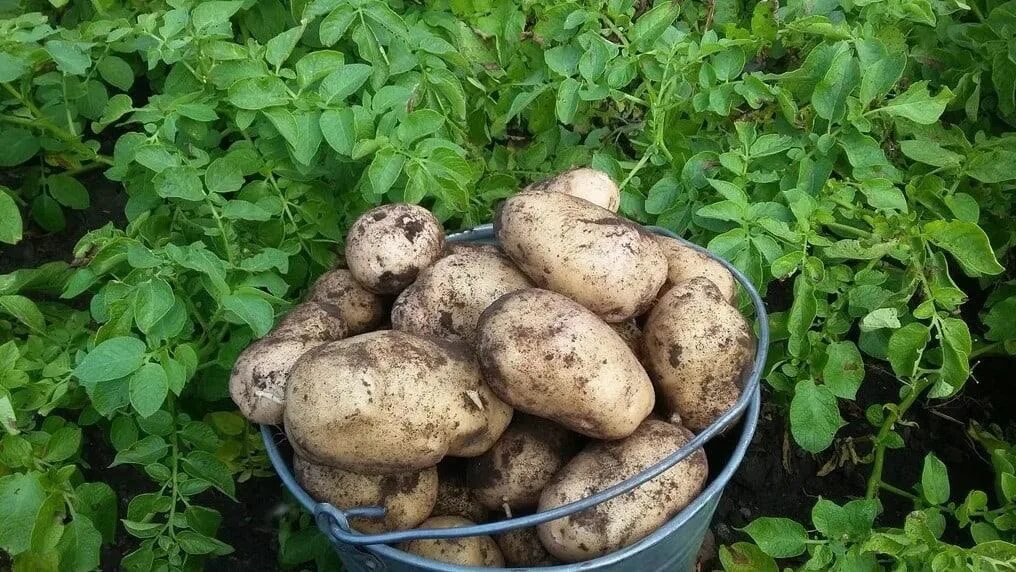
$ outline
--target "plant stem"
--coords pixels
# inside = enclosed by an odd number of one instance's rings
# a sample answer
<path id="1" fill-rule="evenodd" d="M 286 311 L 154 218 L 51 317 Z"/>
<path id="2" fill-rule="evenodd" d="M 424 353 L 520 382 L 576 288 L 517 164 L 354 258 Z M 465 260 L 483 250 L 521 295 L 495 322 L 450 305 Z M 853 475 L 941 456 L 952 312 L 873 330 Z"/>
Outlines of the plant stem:
<path id="1" fill-rule="evenodd" d="M 972 360 L 987 354 L 993 354 L 1004 346 L 1003 342 L 1000 341 L 985 345 L 972 351 L 968 358 Z"/>
<path id="2" fill-rule="evenodd" d="M 884 465 L 886 448 L 886 440 L 895 423 L 901 419 L 918 398 L 932 383 L 926 376 L 917 380 L 911 387 L 910 391 L 894 410 L 889 411 L 875 439 L 874 457 L 871 474 L 868 480 L 866 492 L 866 498 L 876 498 L 878 491 L 883 484 L 881 479 Z"/>
<path id="3" fill-rule="evenodd" d="M 71 147 L 95 161 L 112 166 L 113 162 L 110 157 L 100 154 L 84 144 L 76 134 L 69 132 L 55 124 L 45 117 L 39 109 L 31 100 L 25 97 L 8 83 L 0 83 L 4 89 L 20 102 L 34 117 L 26 118 L 8 115 L 0 115 L 0 121 L 45 130 Z"/>
<path id="4" fill-rule="evenodd" d="M 834 230 L 838 230 L 843 233 L 862 238 L 868 238 L 872 236 L 871 232 L 851 226 L 834 222 L 822 223 L 827 227 Z"/>
<path id="5" fill-rule="evenodd" d="M 879 483 L 879 488 L 886 491 L 911 500 L 916 501 L 921 500 L 916 495 L 883 482 Z"/>

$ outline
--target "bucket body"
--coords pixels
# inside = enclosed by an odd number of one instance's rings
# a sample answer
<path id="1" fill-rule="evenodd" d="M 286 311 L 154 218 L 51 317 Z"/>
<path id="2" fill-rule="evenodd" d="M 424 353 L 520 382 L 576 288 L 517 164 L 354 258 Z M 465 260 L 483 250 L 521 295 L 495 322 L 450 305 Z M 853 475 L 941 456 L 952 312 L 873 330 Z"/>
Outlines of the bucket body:
<path id="1" fill-rule="evenodd" d="M 768 344 L 768 323 L 761 299 L 751 283 L 728 263 L 694 245 L 686 243 L 718 260 L 730 269 L 753 302 L 759 324 L 757 353 L 754 365 L 745 382 L 743 395 L 729 411 L 682 449 L 684 456 L 675 454 L 652 468 L 616 486 L 629 491 L 641 477 L 643 482 L 653 477 L 649 473 L 658 474 L 712 438 L 724 432 L 735 440 L 729 452 L 719 456 L 709 454 L 710 477 L 704 489 L 696 499 L 661 527 L 638 542 L 613 553 L 585 562 L 538 568 L 508 568 L 499 570 L 636 572 L 693 571 L 698 552 L 725 487 L 741 462 L 757 425 L 761 401 L 759 383 Z M 304 507 L 315 515 L 318 526 L 330 539 L 348 572 L 408 572 L 431 571 L 449 572 L 488 571 L 497 569 L 459 566 L 426 559 L 397 549 L 391 544 L 367 544 L 372 537 L 351 531 L 345 517 L 351 513 L 313 500 L 294 479 L 291 463 L 291 453 L 285 445 L 285 435 L 281 428 L 262 426 L 261 431 L 268 455 L 285 486 Z M 474 534 L 494 534 L 514 528 L 524 528 L 549 519 L 538 514 L 477 526 Z M 491 242 L 494 236 L 489 224 L 447 238 L 453 242 Z M 455 533 L 456 529 L 444 529 L 440 532 L 428 531 L 425 537 L 450 537 L 471 535 Z M 591 498 L 558 508 L 568 515 L 582 509 L 580 505 Z M 389 537 L 420 535 L 423 531 L 390 533 Z M 680 239 L 667 230 L 652 228 L 653 232 Z"/>

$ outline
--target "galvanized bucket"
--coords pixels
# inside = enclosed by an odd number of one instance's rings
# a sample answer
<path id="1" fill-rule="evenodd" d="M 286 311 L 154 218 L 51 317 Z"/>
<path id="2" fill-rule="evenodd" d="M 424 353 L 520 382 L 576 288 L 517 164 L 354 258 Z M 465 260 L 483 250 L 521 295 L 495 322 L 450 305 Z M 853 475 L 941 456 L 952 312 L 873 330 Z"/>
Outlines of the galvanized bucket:
<path id="1" fill-rule="evenodd" d="M 588 571 L 611 572 L 689 571 L 693 569 L 698 551 L 725 487 L 740 463 L 755 431 L 760 409 L 759 381 L 765 363 L 769 337 L 768 320 L 763 301 L 750 281 L 733 266 L 698 246 L 687 242 L 666 229 L 649 227 L 652 232 L 672 237 L 722 263 L 731 271 L 751 300 L 758 324 L 757 352 L 740 398 L 730 409 L 683 447 L 631 478 L 583 499 L 540 513 L 474 526 L 444 529 L 410 530 L 370 535 L 357 533 L 347 524 L 351 517 L 383 516 L 384 508 L 368 507 L 340 510 L 326 503 L 317 503 L 296 481 L 292 471 L 288 446 L 283 452 L 284 432 L 278 427 L 262 426 L 261 431 L 268 455 L 285 486 L 306 509 L 315 515 L 317 525 L 330 539 L 348 572 L 400 572 L 433 571 L 448 572 L 487 571 L 496 569 L 452 565 L 420 557 L 397 549 L 392 545 L 409 540 L 494 535 L 513 529 L 530 527 L 575 513 L 620 495 L 656 477 L 735 424 L 741 424 L 736 443 L 724 463 L 710 459 L 710 479 L 706 487 L 696 499 L 660 528 L 640 541 L 619 551 L 585 562 L 538 568 L 513 568 L 500 570 L 536 570 L 558 572 Z M 493 242 L 495 238 L 490 224 L 448 236 L 449 242 Z"/>

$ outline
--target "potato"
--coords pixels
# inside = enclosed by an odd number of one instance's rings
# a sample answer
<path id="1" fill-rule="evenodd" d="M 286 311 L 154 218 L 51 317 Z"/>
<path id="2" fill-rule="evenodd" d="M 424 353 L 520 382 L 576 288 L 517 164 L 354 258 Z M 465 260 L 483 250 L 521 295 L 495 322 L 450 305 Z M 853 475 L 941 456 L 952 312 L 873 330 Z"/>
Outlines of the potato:
<path id="1" fill-rule="evenodd" d="M 628 436 L 653 409 L 655 396 L 651 381 L 632 352 L 614 330 L 584 307 L 560 294 L 540 289 L 524 289 L 505 295 L 484 311 L 478 324 L 477 352 L 484 375 L 491 387 L 503 400 L 519 410 L 552 420 L 576 432 L 599 439 L 615 439 Z"/>
<path id="2" fill-rule="evenodd" d="M 350 333 L 347 323 L 339 316 L 337 307 L 333 305 L 314 302 L 305 302 L 296 306 L 281 319 L 279 323 L 270 335 L 277 339 L 295 339 L 313 342 L 335 341 L 347 337 Z"/>
<path id="3" fill-rule="evenodd" d="M 634 319 L 609 324 L 633 351 L 637 357 L 641 357 L 641 350 L 643 333 Z"/>
<path id="4" fill-rule="evenodd" d="M 539 501 L 540 492 L 558 470 L 577 452 L 581 445 L 579 436 L 558 425 L 541 418 L 521 414 L 515 416 L 512 423 L 490 450 L 481 456 L 470 460 L 467 466 L 467 483 L 480 503 L 490 510 L 502 511 L 506 505 L 511 512 L 534 509 Z"/>
<path id="5" fill-rule="evenodd" d="M 644 330 L 645 363 L 670 413 L 679 415 L 683 425 L 696 432 L 705 428 L 736 402 L 743 388 L 744 377 L 751 368 L 755 351 L 755 341 L 748 323 L 738 311 L 724 300 L 721 293 L 709 279 L 698 277 L 676 285 L 662 297 L 649 315 Z"/>
<path id="6" fill-rule="evenodd" d="M 422 271 L 416 281 L 402 292 L 394 303 L 391 314 L 393 329 L 472 344 L 475 340 L 476 324 L 482 311 L 505 293 L 532 286 L 530 281 L 505 255 L 476 250 L 448 255 Z"/>
<path id="7" fill-rule="evenodd" d="M 504 566 L 504 559 L 497 545 L 491 537 L 486 535 L 470 537 L 426 540 L 416 540 L 400 543 L 398 549 L 437 561 L 464 566 L 488 567 L 499 568 Z M 474 525 L 472 521 L 458 516 L 439 516 L 430 518 L 418 527 L 422 529 L 449 528 Z"/>
<path id="8" fill-rule="evenodd" d="M 666 278 L 667 263 L 662 251 L 652 235 L 639 226 L 589 202 L 565 194 L 550 192 L 528 192 L 510 197 L 502 205 L 495 218 L 494 227 L 503 249 L 511 258 L 538 286 L 564 294 L 588 308 L 608 322 L 620 322 L 641 314 L 650 307 Z"/>
<path id="9" fill-rule="evenodd" d="M 610 176 L 599 170 L 588 168 L 576 168 L 561 173 L 551 178 L 533 183 L 524 188 L 522 192 L 533 191 L 547 191 L 563 193 L 583 199 L 610 211 L 616 213 L 619 207 L 620 199 L 619 189 Z"/>
<path id="10" fill-rule="evenodd" d="M 654 479 L 628 493 L 575 514 L 539 525 L 538 534 L 544 546 L 555 557 L 571 562 L 592 559 L 633 544 L 657 529 L 691 502 L 701 490 L 707 477 L 707 463 L 705 454 L 700 448 L 690 456 Z M 542 493 L 538 511 L 544 511 L 584 498 L 631 477 L 677 450 L 694 437 L 686 428 L 649 418 L 632 435 L 624 439 L 590 444 L 560 471 Z"/>
<path id="11" fill-rule="evenodd" d="M 385 318 L 386 310 L 386 303 L 384 298 L 366 289 L 359 284 L 348 269 L 336 268 L 321 275 L 310 288 L 307 301 L 337 306 L 337 315 L 345 321 L 351 336 L 377 328 Z"/>
<path id="12" fill-rule="evenodd" d="M 510 421 L 512 410 L 485 385 L 473 356 L 462 346 L 387 329 L 321 345 L 301 358 L 293 367 L 289 377 L 285 423 L 291 443 L 310 461 L 363 474 L 385 474 L 418 470 L 437 464 L 445 455 L 475 456 L 483 453 L 497 440 Z"/>
<path id="13" fill-rule="evenodd" d="M 466 518 L 474 522 L 483 523 L 490 520 L 490 512 L 476 498 L 474 490 L 467 486 L 465 475 L 467 459 L 448 457 L 437 466 L 439 481 L 438 487 L 437 500 L 431 515 L 436 516 L 458 516 Z"/>
<path id="14" fill-rule="evenodd" d="M 507 565 L 518 567 L 531 567 L 550 566 L 560 563 L 545 548 L 540 541 L 536 528 L 522 528 L 508 531 L 494 537 Z"/>
<path id="15" fill-rule="evenodd" d="M 345 249 L 346 262 L 353 277 L 368 290 L 381 294 L 396 294 L 413 282 L 420 271 L 440 257 L 444 248 L 444 232 L 438 220 L 425 208 L 414 205 L 398 203 L 379 206 L 366 212 L 355 221 L 348 232 Z"/>
<path id="16" fill-rule="evenodd" d="M 480 252 L 495 255 L 504 255 L 503 251 L 495 244 L 474 242 L 447 242 L 445 247 L 444 256 L 456 254 Z"/>
<path id="17" fill-rule="evenodd" d="M 729 270 L 721 263 L 705 254 L 687 246 L 670 237 L 657 235 L 656 239 L 661 247 L 668 262 L 668 271 L 667 280 L 661 291 L 661 295 L 675 285 L 696 277 L 703 277 L 710 280 L 718 289 L 725 300 L 734 305 L 737 295 L 737 282 Z"/>
<path id="18" fill-rule="evenodd" d="M 329 503 L 339 509 L 348 509 L 356 507 L 383 506 L 388 510 L 383 518 L 350 518 L 351 527 L 361 532 L 372 534 L 414 528 L 429 517 L 436 501 L 438 488 L 438 476 L 435 468 L 388 475 L 362 475 L 336 468 L 315 464 L 296 455 L 293 462 L 293 468 L 296 479 L 315 500 Z"/>
<path id="19" fill-rule="evenodd" d="M 241 412 L 247 419 L 255 423 L 266 424 L 282 424 L 288 374 L 295 363 L 302 355 L 323 342 L 296 338 L 290 339 L 277 339 L 273 337 L 266 337 L 251 344 L 239 355 L 233 367 L 229 381 L 230 396 Z"/>

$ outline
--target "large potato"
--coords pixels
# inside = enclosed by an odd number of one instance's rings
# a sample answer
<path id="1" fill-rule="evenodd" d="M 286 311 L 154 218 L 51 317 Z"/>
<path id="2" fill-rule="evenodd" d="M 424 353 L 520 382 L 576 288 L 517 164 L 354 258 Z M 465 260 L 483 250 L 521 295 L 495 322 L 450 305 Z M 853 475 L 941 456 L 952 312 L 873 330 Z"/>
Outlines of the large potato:
<path id="1" fill-rule="evenodd" d="M 504 566 L 504 559 L 495 541 L 489 536 L 476 536 L 472 537 L 408 541 L 398 545 L 401 550 L 437 561 L 464 566 L 489 567 L 499 568 Z M 474 525 L 473 521 L 460 517 L 454 516 L 440 516 L 430 518 L 418 527 L 422 529 L 449 528 Z"/>
<path id="2" fill-rule="evenodd" d="M 417 470 L 435 465 L 446 455 L 479 456 L 497 440 L 510 421 L 512 411 L 484 383 L 474 358 L 464 347 L 387 329 L 321 345 L 301 358 L 291 369 L 287 391 L 286 429 L 294 448 L 311 461 L 364 474 L 384 474 Z"/>
<path id="3" fill-rule="evenodd" d="M 437 467 L 439 482 L 436 502 L 431 516 L 459 516 L 478 523 L 487 522 L 490 518 L 490 511 L 479 502 L 474 491 L 467 484 L 465 476 L 467 459 L 449 457 L 442 461 Z"/>
<path id="4" fill-rule="evenodd" d="M 345 322 L 351 335 L 362 333 L 378 327 L 385 318 L 386 304 L 384 298 L 366 289 L 358 283 L 348 269 L 336 268 L 325 273 L 318 278 L 309 290 L 308 301 L 331 305 L 337 308 L 336 312 Z"/>
<path id="5" fill-rule="evenodd" d="M 510 530 L 494 537 L 507 565 L 519 567 L 531 567 L 550 566 L 560 563 L 545 549 L 540 540 L 536 528 L 523 528 Z"/>
<path id="6" fill-rule="evenodd" d="M 641 314 L 652 304 L 667 275 L 667 261 L 653 236 L 639 226 L 587 201 L 556 192 L 527 192 L 510 197 L 501 205 L 494 222 L 495 231 L 504 250 L 512 259 L 538 286 L 564 294 L 590 309 L 608 322 L 619 322 Z"/>
<path id="7" fill-rule="evenodd" d="M 751 366 L 755 351 L 755 341 L 748 324 L 738 310 L 726 302 L 714 284 L 706 278 L 698 277 L 678 284 L 662 296 L 649 315 L 644 330 L 645 363 L 670 412 L 679 415 L 682 424 L 696 432 L 705 428 L 736 402 L 742 390 L 744 378 Z"/>
<path id="8" fill-rule="evenodd" d="M 402 292 L 394 303 L 391 314 L 393 329 L 473 344 L 475 340 L 476 324 L 482 311 L 506 293 L 531 286 L 530 281 L 505 255 L 475 250 L 448 255 L 420 273 L 416 281 Z"/>
<path id="9" fill-rule="evenodd" d="M 637 357 L 641 358 L 643 333 L 634 319 L 621 322 L 611 323 L 610 325 L 633 351 Z"/>
<path id="10" fill-rule="evenodd" d="M 615 439 L 628 436 L 653 409 L 655 396 L 651 381 L 631 350 L 613 329 L 584 307 L 560 294 L 540 289 L 524 289 L 505 295 L 484 311 L 478 324 L 477 351 L 484 374 L 491 387 L 504 401 L 525 412 L 549 419 L 586 436 L 603 439 Z"/>
<path id="11" fill-rule="evenodd" d="M 521 414 L 514 417 L 513 421 L 492 448 L 483 455 L 469 461 L 467 471 L 467 481 L 478 501 L 490 510 L 501 511 L 506 505 L 512 512 L 534 509 L 539 501 L 540 493 L 556 472 L 577 452 L 581 445 L 578 435 L 545 419 Z"/>
<path id="12" fill-rule="evenodd" d="M 251 344 L 240 354 L 233 367 L 229 382 L 230 396 L 241 412 L 247 419 L 255 423 L 266 424 L 282 424 L 285 404 L 286 389 L 288 374 L 298 359 L 305 353 L 324 342 L 296 338 L 290 339 L 277 339 L 273 337 L 266 337 Z"/>
<path id="13" fill-rule="evenodd" d="M 335 341 L 347 337 L 350 333 L 347 323 L 340 317 L 337 306 L 309 301 L 298 305 L 283 317 L 269 336 L 276 339 L 294 339 L 315 342 Z"/>
<path id="14" fill-rule="evenodd" d="M 346 262 L 354 278 L 367 289 L 380 294 L 396 294 L 413 282 L 420 271 L 441 256 L 444 248 L 444 234 L 440 223 L 429 211 L 419 206 L 399 203 L 379 206 L 366 212 L 355 221 L 348 232 L 345 249 Z"/>
<path id="15" fill-rule="evenodd" d="M 718 289 L 725 300 L 733 305 L 737 295 L 737 282 L 728 269 L 721 263 L 705 254 L 687 246 L 670 237 L 657 235 L 656 239 L 660 245 L 668 262 L 668 269 L 667 280 L 661 291 L 661 294 L 675 285 L 696 277 L 702 277 L 711 281 Z"/>
<path id="16" fill-rule="evenodd" d="M 297 455 L 294 459 L 293 468 L 296 479 L 315 500 L 329 503 L 339 509 L 348 509 L 356 507 L 381 506 L 388 510 L 383 518 L 354 518 L 350 520 L 351 526 L 358 531 L 372 534 L 414 528 L 429 517 L 436 501 L 438 486 L 438 476 L 435 468 L 388 475 L 362 475 L 336 468 L 315 464 Z"/>
<path id="17" fill-rule="evenodd" d="M 612 212 L 617 212 L 620 202 L 620 196 L 619 189 L 610 176 L 599 170 L 588 168 L 577 168 L 568 170 L 548 179 L 535 182 L 524 188 L 522 192 L 531 191 L 546 191 L 557 192 L 581 198 Z"/>
<path id="18" fill-rule="evenodd" d="M 701 490 L 707 477 L 707 463 L 705 453 L 701 449 L 654 479 L 625 494 L 575 514 L 540 525 L 537 530 L 542 543 L 555 557 L 572 562 L 592 559 L 633 544 L 657 529 L 691 502 Z M 632 435 L 622 440 L 592 443 L 557 474 L 541 495 L 539 511 L 544 511 L 584 498 L 629 478 L 677 450 L 692 438 L 693 434 L 685 428 L 649 418 Z"/>

